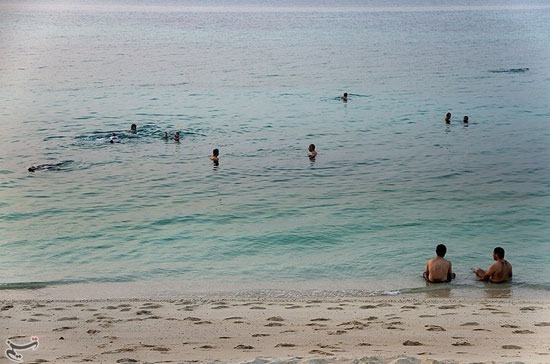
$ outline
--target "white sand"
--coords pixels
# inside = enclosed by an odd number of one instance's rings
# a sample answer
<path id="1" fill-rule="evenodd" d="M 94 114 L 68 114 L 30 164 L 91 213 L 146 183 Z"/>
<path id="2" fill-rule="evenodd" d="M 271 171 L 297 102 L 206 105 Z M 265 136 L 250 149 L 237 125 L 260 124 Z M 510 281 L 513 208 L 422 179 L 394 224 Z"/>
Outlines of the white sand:
<path id="1" fill-rule="evenodd" d="M 458 362 L 505 362 L 550 363 L 550 303 L 546 301 L 531 301 L 472 299 L 468 300 L 397 298 L 298 300 L 288 301 L 275 300 L 247 301 L 234 299 L 218 300 L 196 298 L 192 299 L 150 301 L 142 300 L 62 301 L 17 300 L 0 302 L 0 320 L 4 337 L 0 341 L 10 338 L 17 343 L 29 342 L 29 336 L 38 336 L 40 345 L 36 351 L 21 351 L 25 362 L 75 363 L 80 362 L 107 363 L 126 362 L 155 363 L 210 362 L 216 360 L 233 363 L 248 362 L 258 358 L 254 363 L 395 363 L 401 364 L 451 360 Z M 2 355 L 0 363 L 10 362 Z M 408 358 L 395 359 L 402 354 Z M 8 293 L 2 292 L 4 300 Z"/>

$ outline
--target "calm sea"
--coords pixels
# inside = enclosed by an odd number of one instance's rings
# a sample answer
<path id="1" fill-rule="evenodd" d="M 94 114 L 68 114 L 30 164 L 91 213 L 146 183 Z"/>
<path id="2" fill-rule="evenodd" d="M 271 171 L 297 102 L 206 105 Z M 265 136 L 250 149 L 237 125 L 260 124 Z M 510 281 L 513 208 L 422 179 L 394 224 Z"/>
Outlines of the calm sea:
<path id="1" fill-rule="evenodd" d="M 358 1 L 342 4 L 325 1 L 215 1 L 37 2 L 0 0 L 0 288 L 125 282 L 165 288 L 168 293 L 181 294 L 178 283 L 190 289 L 204 287 L 249 289 L 342 290 L 364 294 L 430 291 L 420 276 L 437 243 L 445 243 L 458 278 L 444 289 L 455 295 L 501 290 L 508 294 L 550 297 L 550 3 L 526 1 L 452 1 Z M 499 288 L 475 281 L 471 268 L 489 266 L 495 246 L 503 246 L 516 274 L 513 283 Z M 27 171 L 29 165 L 61 163 L 55 170 Z M 307 145 L 316 143 L 318 156 L 313 163 L 307 159 Z M 220 149 L 220 164 L 215 168 L 208 158 L 213 148 Z M 181 143 L 161 139 L 164 132 L 181 134 Z M 112 131 L 121 136 L 121 143 L 108 143 Z M 453 113 L 451 126 L 442 121 L 446 112 Z M 346 104 L 337 98 L 344 92 L 351 94 Z M 138 134 L 129 133 L 131 123 L 137 124 Z M 471 119 L 467 126 L 461 122 L 465 114 Z"/>

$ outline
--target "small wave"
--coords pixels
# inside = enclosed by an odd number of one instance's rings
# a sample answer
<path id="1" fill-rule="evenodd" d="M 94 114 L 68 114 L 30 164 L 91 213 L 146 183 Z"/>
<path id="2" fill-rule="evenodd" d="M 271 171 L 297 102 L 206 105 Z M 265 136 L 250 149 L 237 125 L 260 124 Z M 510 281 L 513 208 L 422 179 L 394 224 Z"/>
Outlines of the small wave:
<path id="1" fill-rule="evenodd" d="M 489 72 L 494 73 L 523 73 L 529 71 L 529 68 L 513 68 L 511 69 L 503 69 L 493 70 L 489 70 Z"/>

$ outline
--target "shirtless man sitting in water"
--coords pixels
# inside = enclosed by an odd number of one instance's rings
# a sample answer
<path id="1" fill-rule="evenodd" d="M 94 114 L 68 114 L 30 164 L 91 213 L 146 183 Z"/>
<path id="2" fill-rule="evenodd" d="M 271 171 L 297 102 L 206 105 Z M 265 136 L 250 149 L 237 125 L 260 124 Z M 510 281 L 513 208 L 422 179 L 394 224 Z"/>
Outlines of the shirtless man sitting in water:
<path id="1" fill-rule="evenodd" d="M 512 278 L 512 267 L 510 263 L 504 259 L 505 252 L 503 248 L 498 247 L 493 250 L 493 258 L 496 262 L 492 265 L 491 265 L 487 271 L 482 270 L 484 269 L 478 268 L 474 273 L 483 281 L 489 281 L 495 283 L 502 283 L 507 281 Z"/>
<path id="2" fill-rule="evenodd" d="M 446 252 L 446 246 L 440 243 L 436 248 L 436 252 L 437 256 L 429 260 L 426 265 L 426 270 L 423 275 L 427 282 L 436 283 L 449 282 L 456 277 L 452 270 L 452 265 L 450 261 L 444 259 Z"/>

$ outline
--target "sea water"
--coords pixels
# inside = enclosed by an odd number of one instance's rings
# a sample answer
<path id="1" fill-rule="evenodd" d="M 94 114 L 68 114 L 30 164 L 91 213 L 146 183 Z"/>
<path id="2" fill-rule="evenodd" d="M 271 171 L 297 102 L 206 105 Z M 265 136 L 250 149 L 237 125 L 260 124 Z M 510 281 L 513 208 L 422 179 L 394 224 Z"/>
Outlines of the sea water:
<path id="1" fill-rule="evenodd" d="M 493 247 L 502 246 L 514 268 L 514 280 L 504 291 L 535 296 L 550 293 L 550 3 L 520 2 L 360 1 L 350 3 L 211 1 L 20 2 L 0 0 L 0 286 L 6 288 L 71 284 L 145 283 L 181 295 L 177 282 L 189 287 L 316 290 L 404 293 L 430 290 L 420 276 L 438 243 L 445 243 L 458 279 L 444 288 L 455 294 L 488 290 L 492 286 L 478 282 L 470 270 L 491 265 Z M 63 163 L 53 169 L 28 172 L 30 165 Z M 181 132 L 181 143 L 162 139 L 164 132 Z M 208 157 L 214 148 L 220 149 L 220 166 L 213 166 Z M 318 156 L 313 162 L 306 157 L 309 143 L 317 145 Z M 112 131 L 121 136 L 121 143 L 108 143 Z M 453 114 L 450 126 L 443 121 L 447 111 Z M 338 98 L 344 92 L 350 93 L 347 104 Z M 138 133 L 129 133 L 131 123 L 137 124 Z M 469 115 L 470 124 L 462 124 L 462 115 Z"/>

